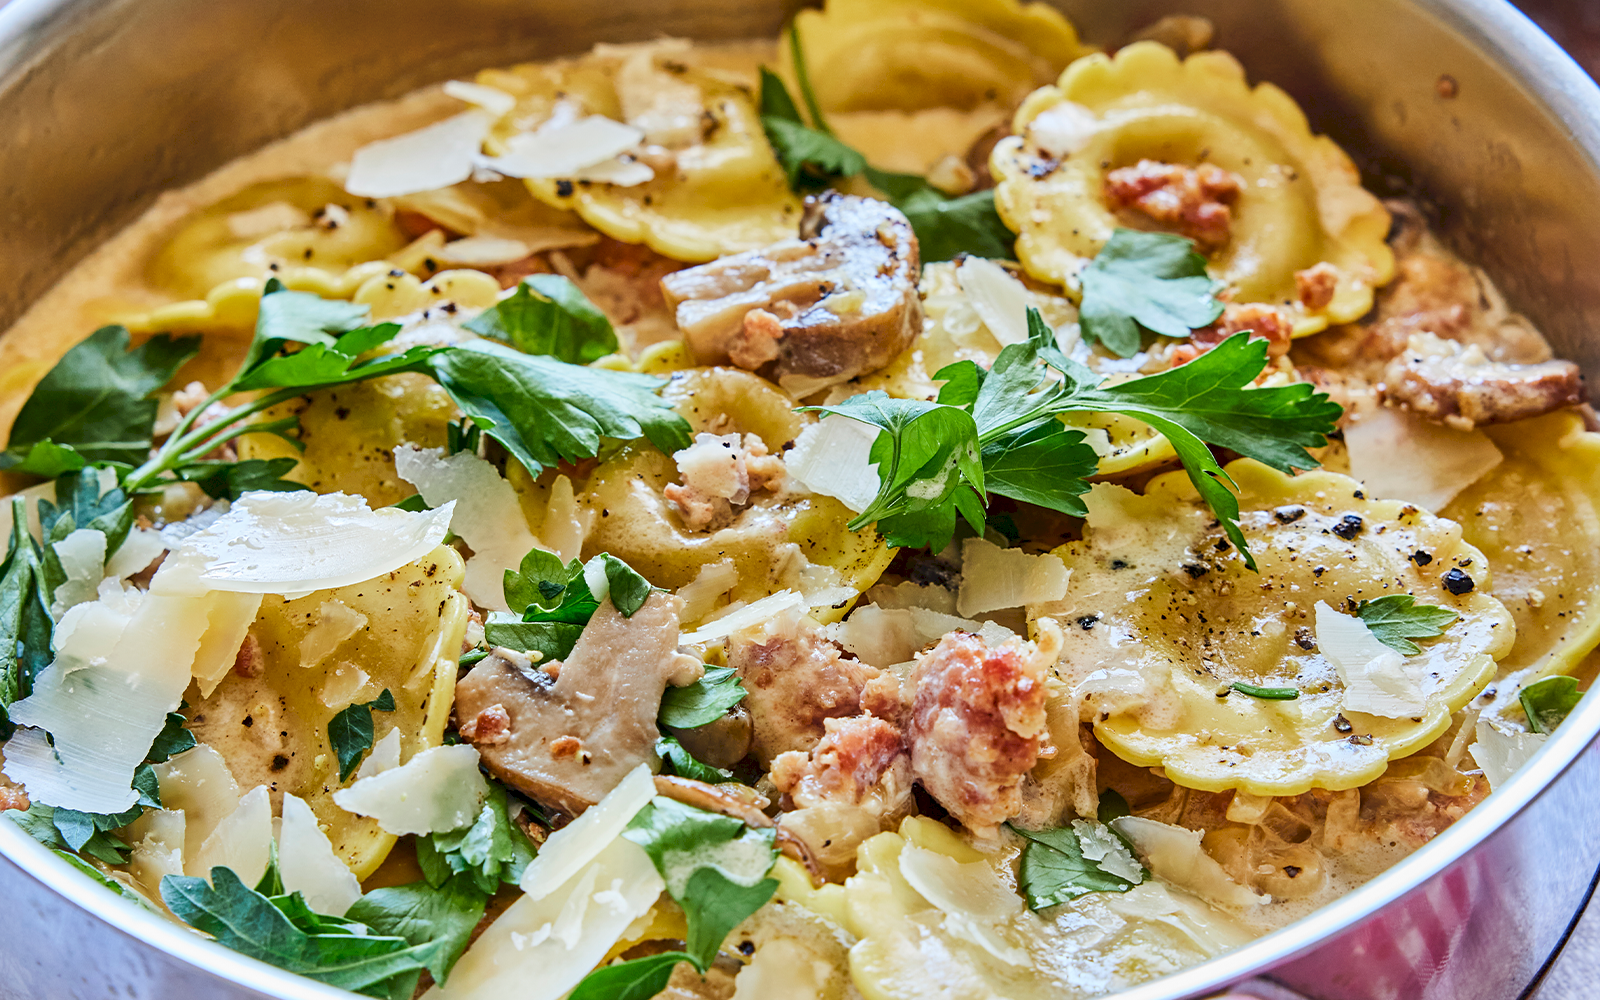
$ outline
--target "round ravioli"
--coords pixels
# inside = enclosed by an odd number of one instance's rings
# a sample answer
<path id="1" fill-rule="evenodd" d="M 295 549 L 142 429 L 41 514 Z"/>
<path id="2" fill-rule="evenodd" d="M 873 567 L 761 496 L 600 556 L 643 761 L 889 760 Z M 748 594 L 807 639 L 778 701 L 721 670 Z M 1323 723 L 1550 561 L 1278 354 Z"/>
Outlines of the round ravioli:
<path id="1" fill-rule="evenodd" d="M 680 477 L 674 460 L 641 440 L 624 445 L 615 455 L 600 464 L 579 490 L 583 504 L 593 512 L 593 527 L 582 547 L 585 560 L 603 551 L 621 558 L 657 586 L 676 590 L 696 580 L 704 569 L 728 561 L 738 579 L 729 574 L 729 599 L 751 601 L 785 588 L 823 592 L 847 588 L 856 595 L 873 585 L 894 554 L 875 530 L 848 530 L 853 513 L 831 497 L 758 491 L 730 525 L 716 530 L 690 531 L 662 493 Z M 774 455 L 795 439 L 804 423 L 788 397 L 764 379 L 736 368 L 707 368 L 675 373 L 664 392 L 696 433 L 756 435 Z M 823 617 L 838 617 L 848 602 L 828 601 Z M 828 616 L 828 605 L 840 605 Z"/>
<path id="2" fill-rule="evenodd" d="M 1058 670 L 1071 685 L 1100 741 L 1120 758 L 1141 766 L 1159 766 L 1178 784 L 1211 791 L 1233 788 L 1257 795 L 1293 795 L 1317 787 L 1337 790 L 1361 785 L 1381 775 L 1390 759 L 1413 753 L 1446 730 L 1451 716 L 1486 685 L 1515 640 L 1516 626 L 1504 605 L 1490 595 L 1493 582 L 1485 555 L 1464 541 L 1461 526 L 1402 502 L 1368 500 L 1355 480 L 1325 471 L 1290 478 L 1246 459 L 1226 469 L 1240 488 L 1240 524 L 1260 571 L 1250 572 L 1183 472 L 1156 477 L 1142 496 L 1117 486 L 1097 485 L 1086 498 L 1090 512 L 1082 540 L 1056 548 L 1073 573 L 1063 601 L 1029 608 L 1030 617 L 1050 616 L 1070 626 Z M 1437 638 L 1420 639 L 1418 650 L 1385 670 L 1402 672 L 1415 686 L 1424 707 L 1415 715 L 1393 718 L 1351 710 L 1340 671 L 1319 646 L 1317 605 L 1348 616 L 1364 602 L 1397 593 L 1457 615 Z M 1293 699 L 1257 697 L 1235 686 L 1295 692 Z"/>
<path id="3" fill-rule="evenodd" d="M 409 241 L 393 220 L 393 212 L 380 203 L 352 196 L 325 178 L 305 177 L 257 183 L 191 216 L 152 260 L 148 268 L 151 283 L 187 299 L 202 299 L 218 286 L 244 277 L 257 284 L 268 277 L 303 270 L 318 272 L 328 281 L 356 264 L 383 259 L 401 250 Z"/>
<path id="4" fill-rule="evenodd" d="M 1045 3 L 1004 0 L 829 0 L 821 11 L 803 10 L 794 17 L 816 98 L 825 112 L 893 110 L 908 111 L 947 107 L 965 110 L 991 103 L 1012 106 L 1038 84 L 1048 80 L 1073 59 L 1093 50 L 1080 42 L 1072 25 L 1056 10 Z M 785 45 L 780 57 L 787 78 L 794 80 L 792 54 Z"/>
<path id="5" fill-rule="evenodd" d="M 453 700 L 458 658 L 468 618 L 468 600 L 458 592 L 464 573 L 462 561 L 453 549 L 444 546 L 378 579 L 296 598 L 267 595 L 235 667 L 208 696 L 200 698 L 192 688 L 185 713 L 196 738 L 220 752 L 242 789 L 265 783 L 274 793 L 295 793 L 311 807 L 338 857 L 361 879 L 377 868 L 397 839 L 370 820 L 335 806 L 331 794 L 351 782 L 340 778 L 340 764 L 329 736 L 329 722 L 352 704 L 372 702 L 387 689 L 395 703 L 393 711 L 372 711 L 374 746 L 398 729 L 400 761 L 441 743 Z"/>
<path id="6" fill-rule="evenodd" d="M 727 72 L 691 67 L 692 52 L 663 44 L 654 49 L 613 47 L 579 58 L 480 74 L 478 82 L 513 94 L 517 104 L 496 123 L 486 146 L 498 154 L 511 136 L 539 128 L 564 104 L 581 116 L 597 114 L 636 125 L 645 133 L 646 151 L 640 158 L 655 171 L 652 179 L 629 187 L 593 180 L 528 179 L 527 187 L 536 198 L 554 207 L 571 210 L 599 231 L 624 242 L 641 243 L 675 260 L 699 262 L 795 237 L 801 209 L 766 139 L 749 89 L 729 81 Z"/>
<path id="7" fill-rule="evenodd" d="M 1285 92 L 1267 83 L 1251 88 L 1241 65 L 1227 52 L 1202 52 L 1183 60 L 1157 42 L 1138 42 L 1119 50 L 1115 57 L 1093 54 L 1070 65 L 1055 84 L 1032 93 L 1014 116 L 1014 133 L 997 144 L 991 158 L 1000 215 L 1017 234 L 1018 258 L 1034 276 L 1075 288 L 1077 276 L 1121 224 L 1147 228 L 1171 220 L 1114 205 L 1110 188 L 1119 170 L 1141 173 L 1127 183 L 1182 209 L 1184 221 L 1196 219 L 1226 201 L 1227 225 L 1209 248 L 1209 271 L 1232 288 L 1234 301 L 1270 303 L 1292 310 L 1297 337 L 1358 318 L 1371 308 L 1374 288 L 1390 279 L 1395 263 L 1386 242 L 1390 215 L 1361 185 L 1355 166 L 1330 138 L 1312 135 L 1304 113 Z M 1171 188 L 1142 188 L 1137 185 L 1165 183 L 1145 169 L 1188 171 L 1187 181 L 1173 175 Z M 1226 190 L 1197 187 L 1208 176 L 1229 177 Z"/>
<path id="8" fill-rule="evenodd" d="M 1585 431 L 1582 417 L 1572 412 L 1560 412 L 1530 420 L 1482 428 L 1505 455 L 1501 463 L 1445 506 L 1441 513 L 1462 523 L 1466 540 L 1483 552 L 1494 575 L 1489 592 L 1503 602 L 1516 622 L 1517 642 L 1500 664 L 1502 675 L 1520 673 L 1525 683 L 1541 675 L 1574 672 L 1600 641 L 1600 565 L 1595 558 L 1600 540 L 1600 434 Z"/>

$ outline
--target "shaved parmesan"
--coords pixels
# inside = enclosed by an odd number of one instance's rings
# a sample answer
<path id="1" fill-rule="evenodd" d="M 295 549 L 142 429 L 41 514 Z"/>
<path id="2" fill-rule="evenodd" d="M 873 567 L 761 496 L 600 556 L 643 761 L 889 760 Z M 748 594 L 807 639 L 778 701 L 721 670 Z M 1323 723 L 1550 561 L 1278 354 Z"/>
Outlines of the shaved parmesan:
<path id="1" fill-rule="evenodd" d="M 278 840 L 278 859 L 280 875 L 285 892 L 300 892 L 314 912 L 342 916 L 362 894 L 359 882 L 351 871 L 334 853 L 331 842 L 319 827 L 317 819 L 305 802 L 294 794 L 284 793 L 282 805 L 282 820 Z"/>
<path id="2" fill-rule="evenodd" d="M 958 282 L 981 320 L 1002 347 L 1028 342 L 1028 329 L 1026 311 L 1030 303 L 1027 290 L 1021 281 L 1004 268 L 990 260 L 973 256 L 966 256 L 956 270 Z"/>
<path id="3" fill-rule="evenodd" d="M 878 584 L 867 591 L 867 598 L 880 607 L 887 609 L 902 609 L 919 608 L 954 616 L 956 609 L 956 593 L 941 586 L 905 581 L 896 585 Z"/>
<path id="4" fill-rule="evenodd" d="M 167 875 L 183 875 L 186 822 L 185 812 L 175 809 L 149 809 L 126 830 L 124 838 L 132 847 L 127 869 L 138 885 L 144 888 L 152 895 L 158 895 L 161 879 Z"/>
<path id="5" fill-rule="evenodd" d="M 1430 422 L 1404 409 L 1385 407 L 1362 413 L 1344 429 L 1352 476 L 1361 481 L 1372 496 L 1409 502 L 1431 511 L 1440 511 L 1460 493 L 1502 462 L 1503 454 L 1483 431 L 1463 431 Z"/>
<path id="6" fill-rule="evenodd" d="M 680 637 L 680 645 L 686 646 L 712 642 L 726 637 L 734 632 L 763 623 L 790 609 L 808 610 L 810 605 L 804 595 L 796 591 L 785 589 L 748 604 L 730 607 L 729 612 L 707 622 L 694 631 L 683 633 Z"/>
<path id="7" fill-rule="evenodd" d="M 337 600 L 323 601 L 318 610 L 316 623 L 302 638 L 299 645 L 300 667 L 310 667 L 318 665 L 342 643 L 358 633 L 367 625 L 367 617 Z"/>
<path id="8" fill-rule="evenodd" d="M 1002 548 L 982 538 L 968 538 L 962 544 L 962 578 L 957 600 L 957 613 L 969 617 L 983 612 L 1062 600 L 1066 594 L 1070 572 L 1061 558 L 1053 554 L 1031 555 L 1014 548 Z"/>
<path id="9" fill-rule="evenodd" d="M 831 415 L 802 429 L 784 459 L 789 477 L 811 492 L 837 499 L 853 512 L 860 513 L 870 505 L 881 487 L 876 464 L 870 460 L 870 450 L 879 433 L 877 427 L 846 417 Z"/>
<path id="10" fill-rule="evenodd" d="M 870 604 L 859 607 L 844 621 L 826 627 L 826 634 L 863 662 L 885 669 L 906 662 L 951 632 L 960 631 L 977 634 L 991 648 L 1017 636 L 1011 630 L 992 622 L 980 622 L 919 607 L 905 608 L 888 608 Z"/>
<path id="11" fill-rule="evenodd" d="M 528 244 L 516 239 L 488 236 L 471 236 L 446 243 L 435 252 L 436 259 L 446 264 L 473 267 L 488 267 L 511 263 L 528 257 L 532 252 Z"/>
<path id="12" fill-rule="evenodd" d="M 378 741 L 358 768 L 355 775 L 358 781 L 396 768 L 400 765 L 401 745 L 401 733 L 399 728 L 394 728 Z"/>
<path id="13" fill-rule="evenodd" d="M 578 502 L 570 477 L 559 474 L 551 485 L 545 516 L 538 535 L 543 547 L 556 554 L 566 563 L 578 558 L 595 516 L 593 509 Z"/>
<path id="14" fill-rule="evenodd" d="M 543 895 L 526 894 L 517 900 L 474 941 L 451 970 L 447 983 L 433 987 L 425 996 L 429 1000 L 500 1000 L 511 995 L 523 1000 L 559 1000 L 602 961 L 631 926 L 652 909 L 665 885 L 643 848 L 615 835 L 599 846 L 589 865 Z M 544 857 L 543 849 L 534 864 Z"/>
<path id="15" fill-rule="evenodd" d="M 1036 116 L 1027 126 L 1027 137 L 1042 152 L 1053 158 L 1060 159 L 1083 150 L 1100 126 L 1098 118 L 1089 108 L 1071 101 L 1062 101 Z"/>
<path id="16" fill-rule="evenodd" d="M 237 808 L 219 822 L 193 857 L 186 859 L 185 870 L 188 875 L 209 878 L 212 867 L 230 868 L 246 886 L 252 886 L 259 882 L 268 865 L 273 841 L 273 821 L 270 796 L 267 786 L 259 785 L 239 799 Z"/>
<path id="17" fill-rule="evenodd" d="M 600 115 L 591 115 L 572 121 L 563 121 L 555 116 L 534 132 L 515 135 L 507 141 L 505 155 L 485 159 L 485 165 L 502 175 L 520 178 L 570 178 L 587 167 L 595 166 L 639 145 L 644 135 L 639 129 Z"/>
<path id="18" fill-rule="evenodd" d="M 79 528 L 52 546 L 66 579 L 55 588 L 50 612 L 53 618 L 60 619 L 67 609 L 94 599 L 100 582 L 105 575 L 103 571 L 107 542 L 106 534 L 96 529 Z"/>
<path id="19" fill-rule="evenodd" d="M 497 611 L 510 611 L 503 592 L 504 573 L 518 568 L 523 557 L 538 544 L 527 525 L 514 489 L 492 464 L 468 451 L 446 456 L 443 449 L 423 449 L 405 444 L 393 450 L 398 475 L 416 487 L 426 503 L 439 508 L 454 503 L 449 529 L 464 540 L 474 553 L 467 561 L 463 591 L 479 606 Z"/>
<path id="20" fill-rule="evenodd" d="M 448 187 L 469 180 L 481 157 L 481 147 L 494 119 L 489 113 L 473 110 L 409 133 L 371 143 L 358 149 L 352 159 L 345 183 L 346 191 L 360 197 L 391 197 Z"/>
<path id="21" fill-rule="evenodd" d="M 185 538 L 165 562 L 152 581 L 151 594 L 197 594 L 211 590 L 264 594 L 299 594 L 345 586 L 379 577 L 419 558 L 438 545 L 449 529 L 455 506 L 449 503 L 435 510 L 413 513 L 390 507 L 371 511 L 364 499 L 337 493 L 319 495 L 309 492 L 252 492 L 244 494 L 227 512 L 208 527 Z"/>
<path id="22" fill-rule="evenodd" d="M 1078 838 L 1081 852 L 1084 858 L 1095 862 L 1097 867 L 1101 870 L 1137 885 L 1144 881 L 1144 872 L 1125 842 L 1102 823 L 1080 819 L 1072 821 L 1072 827 Z"/>
<path id="23" fill-rule="evenodd" d="M 1166 925 L 1180 932 L 1208 955 L 1215 956 L 1234 949 L 1248 942 L 1253 936 L 1224 912 L 1186 894 L 1175 894 L 1160 882 L 1148 881 L 1124 893 L 1108 893 L 1100 897 L 1113 912 L 1134 921 L 1145 921 Z"/>
<path id="24" fill-rule="evenodd" d="M 705 100 L 698 86 L 657 66 L 657 55 L 674 51 L 670 43 L 633 48 L 625 57 L 613 80 L 624 120 L 642 131 L 650 143 L 671 147 L 681 147 L 693 144 L 701 138 L 705 115 Z"/>
<path id="25" fill-rule="evenodd" d="M 209 745 L 201 744 L 162 763 L 153 765 L 164 808 L 183 812 L 185 819 L 184 858 L 196 857 L 202 845 L 222 820 L 234 812 L 240 801 L 239 789 L 222 755 Z"/>
<path id="26" fill-rule="evenodd" d="M 191 669 L 213 602 L 212 598 L 120 592 L 112 581 L 97 601 L 82 604 L 67 613 L 58 632 L 56 658 L 35 680 L 33 693 L 10 706 L 11 720 L 52 734 L 53 744 L 46 743 L 42 732 L 20 733 L 7 745 L 5 773 L 26 786 L 31 797 L 55 806 L 88 812 L 117 813 L 132 805 L 138 796 L 131 786 L 133 774 L 190 682 Z"/>
<path id="27" fill-rule="evenodd" d="M 121 580 L 147 569 L 153 561 L 165 551 L 166 546 L 159 531 L 134 526 L 129 532 L 124 541 L 105 566 L 105 576 Z"/>
<path id="28" fill-rule="evenodd" d="M 1520 768 L 1545 744 L 1545 734 L 1512 731 L 1486 718 L 1481 718 L 1476 725 L 1477 741 L 1470 747 L 1473 759 L 1484 774 L 1492 791 L 1503 787 Z"/>
<path id="29" fill-rule="evenodd" d="M 442 89 L 445 94 L 467 103 L 483 109 L 498 118 L 510 113 L 515 106 L 515 99 L 513 95 L 495 88 L 464 81 L 451 80 L 444 83 Z"/>
<path id="30" fill-rule="evenodd" d="M 735 974 L 733 1000 L 822 1000 L 831 994 L 826 990 L 833 968 L 832 963 L 822 958 L 812 949 L 792 938 L 774 938 L 759 946 L 751 961 Z"/>
<path id="31" fill-rule="evenodd" d="M 319 698 L 326 707 L 341 709 L 355 702 L 367 687 L 370 681 L 369 675 L 350 662 L 342 662 L 326 673 Z"/>
<path id="32" fill-rule="evenodd" d="M 1245 907 L 1267 903 L 1270 899 L 1234 881 L 1216 860 L 1204 852 L 1201 844 L 1202 832 L 1138 817 L 1124 816 L 1111 821 L 1112 828 L 1129 840 L 1152 873 L 1157 877 L 1214 904 L 1230 907 Z"/>
<path id="33" fill-rule="evenodd" d="M 694 580 L 680 588 L 676 593 L 682 602 L 681 619 L 686 622 L 698 622 L 713 610 L 718 600 L 738 583 L 739 575 L 731 559 L 724 559 L 718 562 L 703 565 Z"/>
<path id="34" fill-rule="evenodd" d="M 1409 718 L 1421 714 L 1425 708 L 1425 696 L 1417 680 L 1407 672 L 1405 657 L 1381 643 L 1362 620 L 1336 611 L 1320 600 L 1315 607 L 1315 631 L 1319 650 L 1335 667 L 1345 688 L 1343 706 L 1348 710 L 1389 718 Z"/>
<path id="35" fill-rule="evenodd" d="M 470 744 L 439 746 L 416 754 L 405 764 L 356 781 L 350 787 L 333 792 L 334 803 L 350 812 L 375 819 L 380 827 L 392 835 L 423 834 L 456 830 L 470 822 L 477 814 L 489 789 L 478 768 L 479 754 Z"/>
<path id="36" fill-rule="evenodd" d="M 608 844 L 618 839 L 636 814 L 650 803 L 655 794 L 654 780 L 647 766 L 641 765 L 628 774 L 609 793 L 566 826 L 550 835 L 524 871 L 519 883 L 521 889 L 532 899 L 542 898 L 570 881 L 597 857 Z"/>
<path id="37" fill-rule="evenodd" d="M 207 627 L 195 657 L 192 673 L 202 697 L 209 696 L 216 686 L 236 664 L 237 656 L 258 613 L 263 599 L 261 594 L 214 592 L 208 596 L 212 606 L 207 617 Z"/>
<path id="38" fill-rule="evenodd" d="M 949 933 L 980 947 L 999 960 L 1015 966 L 1031 965 L 1027 950 L 1007 940 L 999 928 L 1023 914 L 1022 899 L 1000 881 L 993 867 L 985 861 L 962 863 L 944 854 L 907 843 L 899 857 L 899 871 L 912 888 L 943 913 L 944 929 Z"/>
<path id="39" fill-rule="evenodd" d="M 655 178 L 654 170 L 648 165 L 640 161 L 626 157 L 621 157 L 580 169 L 572 177 L 577 180 L 609 184 L 620 187 L 633 187 L 647 182 Z"/>

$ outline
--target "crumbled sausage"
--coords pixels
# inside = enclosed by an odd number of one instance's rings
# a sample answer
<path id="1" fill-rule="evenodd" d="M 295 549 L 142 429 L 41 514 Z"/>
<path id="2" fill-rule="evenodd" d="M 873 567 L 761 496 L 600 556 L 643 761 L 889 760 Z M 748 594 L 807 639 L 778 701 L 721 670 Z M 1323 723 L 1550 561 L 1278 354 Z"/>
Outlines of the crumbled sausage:
<path id="1" fill-rule="evenodd" d="M 673 454 L 682 482 L 666 486 L 662 494 L 678 513 L 687 528 L 692 531 L 714 530 L 731 525 L 739 508 L 747 504 L 754 493 L 773 488 L 784 479 L 785 469 L 781 457 L 770 455 L 759 435 L 717 434 L 699 433 L 689 447 Z"/>
<path id="2" fill-rule="evenodd" d="M 260 642 L 253 633 L 248 633 L 236 654 L 233 670 L 238 676 L 245 678 L 259 677 L 264 670 L 265 660 Z"/>
<path id="3" fill-rule="evenodd" d="M 919 263 L 916 239 L 903 213 L 881 201 L 831 193 L 808 198 L 799 237 L 664 276 L 660 285 L 691 350 L 703 364 L 732 363 L 772 379 L 797 396 L 880 369 L 901 353 L 921 330 L 922 319 L 917 289 Z"/>
<path id="4" fill-rule="evenodd" d="M 1421 333 L 1411 338 L 1406 351 L 1389 363 L 1384 372 L 1384 397 L 1428 418 L 1467 431 L 1479 425 L 1513 422 L 1584 402 L 1586 397 L 1581 371 L 1572 362 L 1555 360 L 1523 365 L 1491 361 L 1480 348 Z"/>
<path id="5" fill-rule="evenodd" d="M 493 745 L 505 742 L 510 736 L 510 717 L 503 705 L 497 702 L 488 706 L 472 717 L 461 723 L 459 730 L 461 737 L 472 743 Z"/>
<path id="6" fill-rule="evenodd" d="M 1046 675 L 1060 648 L 1060 632 L 1051 621 L 1041 620 L 1041 644 L 1013 640 L 992 649 L 978 636 L 957 631 L 947 635 L 918 661 L 910 682 L 905 730 L 914 775 L 924 788 L 959 821 L 979 835 L 992 834 L 998 824 L 1017 814 L 1021 807 L 1021 779 L 1036 763 L 1046 731 Z"/>
<path id="7" fill-rule="evenodd" d="M 1266 340 L 1269 358 L 1278 358 L 1288 353 L 1292 342 L 1293 320 L 1286 311 L 1278 307 L 1257 303 L 1227 304 L 1222 314 L 1214 323 L 1193 331 L 1188 341 L 1174 345 L 1168 357 L 1171 365 L 1175 367 L 1192 360 L 1235 334 L 1248 331 L 1251 340 Z"/>
<path id="8" fill-rule="evenodd" d="M 1195 241 L 1205 251 L 1226 245 L 1231 235 L 1231 207 L 1238 199 L 1242 182 L 1237 175 L 1207 162 L 1193 167 L 1142 159 L 1137 165 L 1110 170 L 1105 179 L 1106 194 L 1115 207 L 1133 209 Z"/>
<path id="9" fill-rule="evenodd" d="M 1311 268 L 1298 271 L 1294 274 L 1298 298 L 1305 308 L 1312 311 L 1323 309 L 1331 303 L 1337 288 L 1339 273 L 1336 267 L 1326 262 L 1320 262 Z"/>
<path id="10" fill-rule="evenodd" d="M 745 704 L 751 714 L 753 732 L 752 753 L 765 766 L 783 752 L 811 750 L 823 737 L 827 718 L 854 716 L 861 711 L 862 687 L 879 672 L 869 665 L 842 656 L 839 648 L 827 640 L 815 622 L 791 610 L 768 622 L 734 634 L 728 642 L 728 664 L 737 671 L 748 693 Z"/>

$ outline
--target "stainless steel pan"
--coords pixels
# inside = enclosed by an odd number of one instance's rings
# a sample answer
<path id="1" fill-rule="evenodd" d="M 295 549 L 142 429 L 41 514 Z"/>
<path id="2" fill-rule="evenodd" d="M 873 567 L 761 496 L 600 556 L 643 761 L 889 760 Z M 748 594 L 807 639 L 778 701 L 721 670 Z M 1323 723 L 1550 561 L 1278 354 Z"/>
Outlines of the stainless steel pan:
<path id="1" fill-rule="evenodd" d="M 15 0 L 0 10 L 0 301 L 0 330 L 99 239 L 132 219 L 152 197 L 329 113 L 486 66 L 667 33 L 711 39 L 773 34 L 789 12 L 782 3 L 747 0 L 613 0 L 607 4 L 526 0 Z M 1282 84 L 1309 108 L 1314 125 L 1338 138 L 1379 177 L 1411 184 L 1437 204 L 1446 230 L 1550 336 L 1559 352 L 1600 376 L 1600 249 L 1600 91 L 1554 44 L 1508 5 L 1494 0 L 1069 0 L 1063 4 L 1089 40 L 1110 42 L 1168 12 L 1201 13 L 1218 23 L 1220 44 L 1239 55 L 1255 76 Z M 1591 890 L 1600 851 L 1600 703 L 1591 697 L 1516 781 L 1389 873 L 1303 921 L 1221 958 L 1124 994 L 1139 1000 L 1178 1000 L 1246 981 L 1263 997 L 1285 996 L 1279 985 L 1316 1000 L 1502 1000 L 1517 996 L 1534 980 Z M 348 996 L 219 948 L 87 881 L 9 823 L 0 823 L 0 996 L 22 998 L 304 998 Z M 1456 97 L 1444 97 L 1438 80 L 1449 75 Z"/>

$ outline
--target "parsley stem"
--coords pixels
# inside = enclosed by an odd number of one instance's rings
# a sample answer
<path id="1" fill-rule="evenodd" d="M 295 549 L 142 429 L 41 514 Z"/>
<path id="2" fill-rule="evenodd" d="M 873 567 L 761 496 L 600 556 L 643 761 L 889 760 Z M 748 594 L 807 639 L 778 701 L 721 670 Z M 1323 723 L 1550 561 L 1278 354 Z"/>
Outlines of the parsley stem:
<path id="1" fill-rule="evenodd" d="M 312 387 L 279 390 L 261 397 L 228 414 L 223 420 L 197 428 L 191 428 L 185 433 L 174 432 L 149 460 L 129 474 L 122 486 L 130 494 L 148 485 L 160 475 L 212 450 L 234 437 L 260 429 L 242 424 L 246 418 L 310 391 Z M 212 395 L 205 406 L 231 393 L 232 381 Z M 204 410 L 203 405 L 190 413 L 190 418 Z"/>
<path id="2" fill-rule="evenodd" d="M 1285 687 L 1261 687 L 1241 682 L 1235 682 L 1230 685 L 1231 689 L 1249 696 L 1265 700 L 1297 700 L 1300 696 L 1300 692 L 1297 688 Z"/>
<path id="3" fill-rule="evenodd" d="M 803 101 L 812 120 L 814 128 L 828 135 L 834 135 L 833 131 L 827 124 L 810 83 L 808 71 L 797 26 L 792 20 L 789 29 L 789 47 L 797 84 Z"/>

